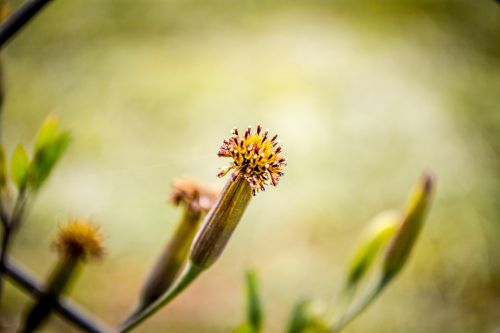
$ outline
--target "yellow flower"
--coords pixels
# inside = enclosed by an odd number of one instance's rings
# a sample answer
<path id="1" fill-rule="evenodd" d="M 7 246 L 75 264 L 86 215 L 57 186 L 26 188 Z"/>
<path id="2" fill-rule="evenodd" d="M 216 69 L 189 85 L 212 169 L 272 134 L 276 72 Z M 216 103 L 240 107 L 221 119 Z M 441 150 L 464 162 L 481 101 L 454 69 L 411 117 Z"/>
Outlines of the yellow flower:
<path id="1" fill-rule="evenodd" d="M 249 127 L 241 137 L 239 134 L 237 128 L 233 128 L 230 139 L 225 139 L 218 153 L 218 157 L 229 157 L 233 160 L 228 167 L 221 169 L 218 175 L 220 177 L 226 175 L 229 171 L 234 170 L 232 174 L 233 179 L 242 174 L 251 187 L 253 196 L 260 190 L 264 191 L 266 186 L 269 182 L 275 187 L 283 175 L 282 168 L 287 165 L 287 160 L 281 153 L 282 149 L 276 135 L 271 138 L 268 137 L 268 130 L 262 133 L 262 126 L 258 125 L 255 134 L 251 134 L 251 127 Z"/>
<path id="2" fill-rule="evenodd" d="M 98 227 L 86 220 L 82 219 L 73 219 L 65 225 L 60 227 L 57 235 L 51 246 L 60 254 L 64 256 L 76 258 L 86 259 L 90 257 L 100 257 L 104 254 L 103 239 Z"/>

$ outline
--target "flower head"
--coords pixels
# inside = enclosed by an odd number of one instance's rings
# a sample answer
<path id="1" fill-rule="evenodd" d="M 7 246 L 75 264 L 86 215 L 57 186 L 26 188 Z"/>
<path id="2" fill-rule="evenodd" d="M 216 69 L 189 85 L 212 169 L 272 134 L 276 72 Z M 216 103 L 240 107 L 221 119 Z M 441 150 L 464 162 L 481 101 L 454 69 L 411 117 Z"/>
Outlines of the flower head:
<path id="1" fill-rule="evenodd" d="M 234 180 L 241 173 L 252 188 L 252 194 L 255 195 L 258 190 L 264 191 L 266 186 L 269 182 L 275 187 L 283 175 L 282 169 L 287 163 L 286 158 L 280 153 L 283 151 L 275 134 L 271 139 L 268 135 L 269 131 L 267 130 L 262 133 L 262 128 L 259 124 L 254 134 L 251 133 L 251 127 L 248 127 L 244 134 L 240 136 L 237 128 L 233 128 L 230 139 L 225 139 L 218 153 L 218 157 L 228 157 L 233 159 L 229 166 L 220 170 L 218 176 L 221 177 L 225 175 L 230 171 L 234 169 L 232 176 Z"/>
<path id="2" fill-rule="evenodd" d="M 170 202 L 176 206 L 180 205 L 184 205 L 191 211 L 199 214 L 208 212 L 215 200 L 218 193 L 213 189 L 203 185 L 191 179 L 184 179 L 173 181 L 172 190 L 168 198 Z"/>
<path id="3" fill-rule="evenodd" d="M 98 227 L 86 220 L 78 219 L 74 219 L 65 225 L 60 227 L 57 235 L 52 244 L 53 248 L 62 255 L 70 257 L 85 259 L 92 257 L 100 257 L 104 254 L 103 239 Z"/>

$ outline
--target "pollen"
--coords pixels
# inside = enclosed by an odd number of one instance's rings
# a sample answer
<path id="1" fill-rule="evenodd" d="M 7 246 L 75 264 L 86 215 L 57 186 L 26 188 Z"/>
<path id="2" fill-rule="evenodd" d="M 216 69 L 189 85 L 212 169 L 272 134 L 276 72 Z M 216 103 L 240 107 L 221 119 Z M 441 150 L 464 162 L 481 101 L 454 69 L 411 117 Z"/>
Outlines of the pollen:
<path id="1" fill-rule="evenodd" d="M 103 243 L 103 239 L 99 229 L 97 226 L 84 219 L 72 219 L 67 224 L 60 227 L 57 235 L 51 246 L 60 254 L 68 257 L 79 258 L 84 260 L 91 257 L 99 258 L 103 256 L 104 252 Z"/>
<path id="2" fill-rule="evenodd" d="M 252 194 L 254 195 L 259 191 L 264 191 L 266 186 L 269 184 L 276 186 L 281 178 L 284 174 L 282 170 L 287 164 L 287 160 L 282 154 L 282 147 L 279 143 L 277 135 L 270 137 L 268 130 L 262 131 L 262 127 L 258 125 L 254 134 L 249 126 L 242 136 L 240 135 L 237 128 L 232 129 L 230 138 L 224 140 L 222 145 L 219 150 L 218 156 L 231 158 L 232 162 L 227 167 L 220 170 L 218 176 L 222 177 L 233 170 L 232 177 L 234 179 L 239 175 L 243 176 L 252 188 Z"/>

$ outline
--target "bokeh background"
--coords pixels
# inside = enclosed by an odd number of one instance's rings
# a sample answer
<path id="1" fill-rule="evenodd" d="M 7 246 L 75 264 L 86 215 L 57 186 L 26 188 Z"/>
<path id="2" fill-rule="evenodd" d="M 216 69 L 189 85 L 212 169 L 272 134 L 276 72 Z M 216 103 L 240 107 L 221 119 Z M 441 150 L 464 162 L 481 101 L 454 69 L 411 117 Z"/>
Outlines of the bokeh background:
<path id="1" fill-rule="evenodd" d="M 243 272 L 248 266 L 257 269 L 266 313 L 266 332 L 283 332 L 293 304 L 300 298 L 311 297 L 333 306 L 357 239 L 371 217 L 383 210 L 400 208 L 423 168 L 431 168 L 438 177 L 436 200 L 411 262 L 388 290 L 345 332 L 492 332 L 500 322 L 500 5 L 492 0 L 273 1 L 125 0 L 54 1 L 4 49 L 2 56 L 7 91 L 3 123 L 3 142 L 10 153 L 17 143 L 30 144 L 40 124 L 49 113 L 58 114 L 64 127 L 72 131 L 74 142 L 36 200 L 11 253 L 40 276 L 46 276 L 56 258 L 48 246 L 59 224 L 74 216 L 90 217 L 100 224 L 106 237 L 107 257 L 101 262 L 88 264 L 70 295 L 109 324 L 116 324 L 133 305 L 144 276 L 173 229 L 181 212 L 165 202 L 172 179 L 189 176 L 220 187 L 226 180 L 216 178 L 217 169 L 228 162 L 215 157 L 219 146 L 233 126 L 262 125 L 279 134 L 290 163 L 280 185 L 256 196 L 221 260 L 171 305 L 141 327 L 136 332 L 228 332 L 244 318 Z M 3 315 L 15 322 L 31 299 L 9 284 L 3 303 Z M 43 332 L 74 332 L 71 327 L 56 317 Z M 21 2 L 9 1 L 13 8 Z"/>

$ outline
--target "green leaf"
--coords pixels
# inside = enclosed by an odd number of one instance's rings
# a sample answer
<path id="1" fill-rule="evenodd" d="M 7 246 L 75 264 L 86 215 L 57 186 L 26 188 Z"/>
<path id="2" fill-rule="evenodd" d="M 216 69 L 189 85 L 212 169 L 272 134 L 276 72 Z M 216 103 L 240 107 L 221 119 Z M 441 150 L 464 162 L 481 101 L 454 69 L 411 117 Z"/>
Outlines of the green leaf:
<path id="1" fill-rule="evenodd" d="M 262 314 L 261 303 L 258 294 L 258 287 L 256 271 L 250 270 L 246 271 L 246 286 L 247 308 L 247 320 L 253 328 L 255 332 L 260 332 L 262 325 Z"/>
<path id="2" fill-rule="evenodd" d="M 59 127 L 59 122 L 57 117 L 51 114 L 45 121 L 40 128 L 38 133 L 35 139 L 34 148 L 36 152 L 41 149 L 45 146 L 49 144 L 56 139 L 58 127 Z"/>
<path id="3" fill-rule="evenodd" d="M 348 288 L 355 287 L 359 281 L 363 278 L 365 274 L 371 266 L 380 250 L 387 244 L 394 234 L 400 221 L 400 214 L 396 212 L 385 212 L 376 216 L 370 223 L 361 240 L 360 245 L 355 253 L 351 262 L 348 274 Z"/>
<path id="4" fill-rule="evenodd" d="M 22 145 L 18 145 L 14 151 L 12 156 L 11 163 L 11 172 L 12 178 L 18 189 L 22 189 L 26 186 L 27 178 L 28 180 L 29 168 L 30 164 L 28 155 L 27 155 L 26 151 Z"/>
<path id="5" fill-rule="evenodd" d="M 310 300 L 300 300 L 296 305 L 293 310 L 289 325 L 286 333 L 325 333 L 329 332 L 329 327 L 325 318 L 324 317 L 324 313 L 317 308 L 314 307 Z"/>
<path id="6" fill-rule="evenodd" d="M 65 132 L 54 136 L 52 136 L 49 140 L 47 136 L 42 137 L 41 142 L 44 143 L 35 150 L 30 177 L 30 183 L 34 189 L 38 189 L 42 183 L 46 180 L 55 165 L 65 151 L 71 140 L 69 132 Z"/>

